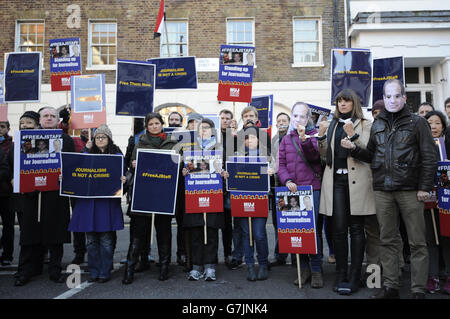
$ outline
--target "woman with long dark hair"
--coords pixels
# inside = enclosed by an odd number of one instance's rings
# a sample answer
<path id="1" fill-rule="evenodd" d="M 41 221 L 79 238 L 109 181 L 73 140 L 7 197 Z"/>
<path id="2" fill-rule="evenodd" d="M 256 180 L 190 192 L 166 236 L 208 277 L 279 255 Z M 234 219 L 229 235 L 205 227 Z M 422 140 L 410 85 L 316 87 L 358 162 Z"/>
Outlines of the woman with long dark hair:
<path id="1" fill-rule="evenodd" d="M 341 146 L 341 140 L 346 138 L 364 148 L 369 140 L 371 126 L 371 122 L 364 118 L 359 97 L 352 89 L 344 89 L 336 97 L 336 108 L 332 122 L 321 122 L 319 126 L 319 149 L 326 162 L 322 184 L 320 202 L 320 213 L 331 217 L 332 235 L 336 261 L 336 276 L 333 290 L 344 295 L 348 295 L 357 291 L 361 281 L 361 272 L 365 246 L 364 216 L 375 214 L 374 194 L 372 188 L 372 176 L 369 164 L 358 161 L 352 158 L 349 151 Z M 348 235 L 350 231 L 350 241 L 351 259 L 350 275 L 348 278 Z"/>
<path id="2" fill-rule="evenodd" d="M 123 215 L 120 198 L 98 198 L 92 199 L 78 198 L 75 205 L 69 227 L 69 231 L 86 233 L 87 239 L 88 267 L 90 274 L 89 282 L 96 282 L 103 283 L 109 281 L 113 264 L 113 259 L 116 236 L 115 231 L 124 229 Z M 123 155 L 119 147 L 113 143 L 111 130 L 105 125 L 101 125 L 94 133 L 94 144 L 90 140 L 86 146 L 88 154 L 110 154 Z M 126 181 L 125 176 L 121 176 L 122 184 Z"/>

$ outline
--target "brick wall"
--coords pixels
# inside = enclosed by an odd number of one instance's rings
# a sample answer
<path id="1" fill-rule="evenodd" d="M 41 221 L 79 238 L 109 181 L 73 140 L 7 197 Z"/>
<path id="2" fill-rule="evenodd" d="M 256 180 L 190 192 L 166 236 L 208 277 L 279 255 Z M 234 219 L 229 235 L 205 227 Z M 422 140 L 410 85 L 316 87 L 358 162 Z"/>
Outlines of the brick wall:
<path id="1" fill-rule="evenodd" d="M 255 35 L 257 67 L 254 73 L 254 82 L 315 81 L 328 81 L 330 74 L 330 51 L 333 46 L 334 31 L 333 26 L 333 0 L 246 0 L 221 2 L 212 0 L 166 0 L 166 18 L 189 18 L 189 54 L 201 58 L 218 58 L 220 44 L 226 44 L 226 17 L 255 17 Z M 88 38 L 88 19 L 116 19 L 118 27 L 118 58 L 141 60 L 159 56 L 159 39 L 153 40 L 153 31 L 160 0 L 100 1 L 96 2 L 83 0 L 79 1 L 25 1 L 11 0 L 4 3 L 0 15 L 2 26 L 0 30 L 0 53 L 14 52 L 15 30 L 15 21 L 24 19 L 45 19 L 45 42 L 43 83 L 49 83 L 50 75 L 48 44 L 49 39 L 71 37 L 81 37 L 83 74 L 96 73 L 105 73 L 107 83 L 115 83 L 115 71 L 86 71 Z M 292 68 L 293 56 L 292 20 L 293 16 L 322 16 L 323 56 L 324 67 L 303 68 Z M 71 13 L 65 11 L 70 4 L 80 5 L 80 28 L 68 28 L 67 19 Z M 339 27 L 338 35 L 340 48 L 344 46 L 344 15 L 343 1 L 338 1 Z M 217 72 L 202 72 L 198 74 L 199 82 L 217 82 L 218 76 Z M 4 67 L 4 61 L 0 58 L 0 69 Z"/>

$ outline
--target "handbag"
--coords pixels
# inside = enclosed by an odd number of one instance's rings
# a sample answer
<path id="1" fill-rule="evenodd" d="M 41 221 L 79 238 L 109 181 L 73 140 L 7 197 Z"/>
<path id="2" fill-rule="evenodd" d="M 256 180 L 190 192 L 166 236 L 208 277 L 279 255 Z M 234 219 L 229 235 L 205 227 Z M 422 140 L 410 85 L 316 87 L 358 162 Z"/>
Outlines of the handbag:
<path id="1" fill-rule="evenodd" d="M 311 169 L 315 176 L 317 178 L 321 181 L 322 176 L 321 175 L 321 174 L 317 172 L 314 168 L 308 161 L 305 157 L 303 153 L 297 144 L 293 135 L 290 135 L 291 139 L 292 142 L 297 151 L 297 152 L 302 159 L 305 164 Z"/>

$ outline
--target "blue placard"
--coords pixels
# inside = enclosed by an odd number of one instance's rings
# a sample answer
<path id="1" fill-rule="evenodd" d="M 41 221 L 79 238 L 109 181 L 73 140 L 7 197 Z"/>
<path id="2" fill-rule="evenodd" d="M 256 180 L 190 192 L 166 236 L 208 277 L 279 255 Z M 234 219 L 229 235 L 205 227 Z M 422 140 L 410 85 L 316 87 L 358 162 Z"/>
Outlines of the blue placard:
<path id="1" fill-rule="evenodd" d="M 262 96 L 252 97 L 252 101 L 251 101 L 250 105 L 255 107 L 257 109 L 258 113 L 258 119 L 262 125 L 258 128 L 268 128 L 272 127 L 273 100 L 273 95 L 264 95 L 266 96 Z"/>
<path id="2" fill-rule="evenodd" d="M 368 107 L 370 101 L 372 86 L 372 56 L 370 50 L 362 49 L 332 49 L 331 60 L 331 105 L 335 105 L 336 96 L 344 89 L 350 89 L 354 90 L 361 100 L 361 107 Z"/>
<path id="3" fill-rule="evenodd" d="M 179 154 L 138 149 L 137 153 L 136 172 L 135 170 L 133 193 L 132 206 L 131 210 L 135 212 L 146 213 L 151 213 L 173 215 L 175 210 L 180 158 Z"/>
<path id="4" fill-rule="evenodd" d="M 75 113 L 92 112 L 101 112 L 103 107 L 106 106 L 105 95 L 105 78 L 104 74 L 97 74 L 93 75 L 89 75 L 71 76 L 71 89 L 72 109 Z"/>
<path id="5" fill-rule="evenodd" d="M 116 115 L 139 117 L 144 117 L 153 110 L 155 83 L 155 74 L 156 66 L 148 62 L 141 61 L 117 60 L 116 83 Z"/>
<path id="6" fill-rule="evenodd" d="M 63 38 L 59 39 L 53 39 L 49 40 L 50 58 L 50 65 L 51 83 L 52 91 L 61 91 L 70 90 L 71 80 L 71 75 L 81 75 L 81 57 L 80 38 Z"/>
<path id="7" fill-rule="evenodd" d="M 379 100 L 383 100 L 383 89 L 384 83 L 388 80 L 392 79 L 396 79 L 400 81 L 404 84 L 404 66 L 403 57 L 393 57 L 389 58 L 382 58 L 373 60 L 373 95 L 372 104 Z"/>
<path id="8" fill-rule="evenodd" d="M 41 74 L 41 52 L 25 52 L 17 53 L 8 53 L 6 57 L 5 68 L 5 103 L 13 102 L 17 103 L 22 102 L 40 102 Z"/>
<path id="9" fill-rule="evenodd" d="M 268 168 L 268 163 L 244 163 L 226 162 L 226 171 L 228 172 L 229 176 L 227 183 L 227 190 L 230 191 L 253 192 L 268 192 L 270 189 L 269 176 L 267 172 Z"/>
<path id="10" fill-rule="evenodd" d="M 62 172 L 62 179 L 60 191 L 60 195 L 67 196 L 85 198 L 112 198 L 116 197 L 120 198 L 123 195 L 122 188 L 121 176 L 123 176 L 123 155 L 101 154 L 89 154 L 71 153 L 61 152 Z"/>
<path id="11" fill-rule="evenodd" d="M 197 89 L 197 74 L 196 70 L 195 57 L 176 57 L 172 58 L 157 58 L 146 60 L 156 65 L 156 83 L 155 85 L 156 89 Z"/>

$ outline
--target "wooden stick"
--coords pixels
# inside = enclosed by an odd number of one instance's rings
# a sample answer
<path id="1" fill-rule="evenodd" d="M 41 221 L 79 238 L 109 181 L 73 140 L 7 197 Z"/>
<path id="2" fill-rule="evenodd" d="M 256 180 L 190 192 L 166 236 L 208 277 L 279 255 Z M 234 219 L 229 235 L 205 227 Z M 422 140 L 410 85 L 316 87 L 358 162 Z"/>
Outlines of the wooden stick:
<path id="1" fill-rule="evenodd" d="M 302 288 L 301 279 L 301 275 L 300 262 L 300 258 L 299 254 L 296 254 L 297 265 L 298 281 L 300 290 Z"/>
<path id="2" fill-rule="evenodd" d="M 433 226 L 434 232 L 435 237 L 436 245 L 439 245 L 438 233 L 436 224 L 435 215 L 435 209 L 433 209 L 435 208 L 431 209 L 431 214 Z"/>
<path id="3" fill-rule="evenodd" d="M 151 230 L 151 243 L 150 241 L 151 246 L 153 245 L 154 231 L 155 215 L 156 214 L 152 214 Z"/>
<path id="4" fill-rule="evenodd" d="M 91 132 L 91 128 L 89 128 L 88 131 L 88 141 L 91 141 L 91 136 L 92 138 L 91 134 L 92 136 Z"/>
<path id="5" fill-rule="evenodd" d="M 205 211 L 203 214 L 204 220 L 204 244 L 207 245 L 207 222 L 206 218 L 207 218 Z"/>
<path id="6" fill-rule="evenodd" d="M 38 195 L 38 222 L 40 222 L 41 212 L 41 194 L 43 193 L 39 192 Z"/>
<path id="7" fill-rule="evenodd" d="M 249 227 L 249 236 L 250 246 L 253 246 L 252 233 L 252 222 L 251 217 L 248 217 Z"/>

